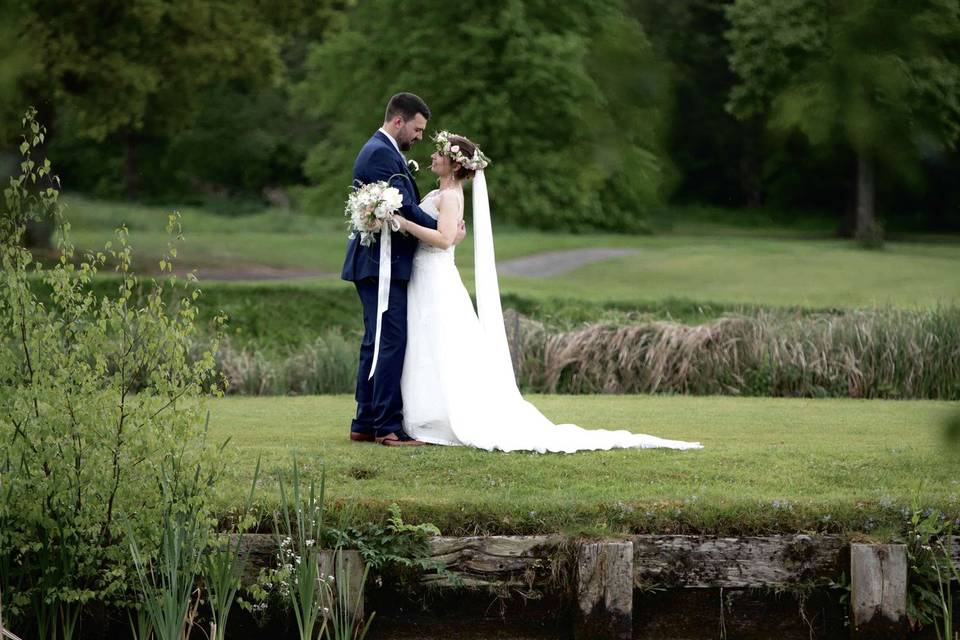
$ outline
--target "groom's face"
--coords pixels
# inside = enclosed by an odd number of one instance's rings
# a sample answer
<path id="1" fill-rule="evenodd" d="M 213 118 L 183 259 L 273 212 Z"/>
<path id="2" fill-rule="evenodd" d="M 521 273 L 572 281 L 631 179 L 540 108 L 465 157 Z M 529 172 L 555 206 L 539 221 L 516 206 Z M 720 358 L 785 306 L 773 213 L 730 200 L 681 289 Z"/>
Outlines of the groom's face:
<path id="1" fill-rule="evenodd" d="M 403 122 L 397 136 L 397 142 L 401 151 L 408 151 L 414 143 L 422 139 L 422 136 L 427 124 L 427 119 L 418 112 L 414 118 Z"/>

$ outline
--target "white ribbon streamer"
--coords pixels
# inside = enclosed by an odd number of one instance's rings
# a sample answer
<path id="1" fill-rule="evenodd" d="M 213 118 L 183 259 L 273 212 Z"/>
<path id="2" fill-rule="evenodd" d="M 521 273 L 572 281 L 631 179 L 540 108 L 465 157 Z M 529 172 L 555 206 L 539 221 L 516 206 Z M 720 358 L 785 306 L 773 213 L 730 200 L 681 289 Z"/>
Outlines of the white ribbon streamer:
<path id="1" fill-rule="evenodd" d="M 487 187 L 483 170 L 477 170 L 474 175 L 472 191 L 474 224 L 475 280 L 478 318 L 482 329 L 489 339 L 493 359 L 505 380 L 516 382 L 503 317 L 492 235 L 492 226 Z"/>
<path id="2" fill-rule="evenodd" d="M 378 360 L 382 327 L 382 317 L 389 305 L 389 295 L 391 276 L 391 230 L 389 222 L 385 220 L 381 222 L 380 243 L 380 254 L 376 329 L 374 354 L 368 379 L 372 379 Z"/>

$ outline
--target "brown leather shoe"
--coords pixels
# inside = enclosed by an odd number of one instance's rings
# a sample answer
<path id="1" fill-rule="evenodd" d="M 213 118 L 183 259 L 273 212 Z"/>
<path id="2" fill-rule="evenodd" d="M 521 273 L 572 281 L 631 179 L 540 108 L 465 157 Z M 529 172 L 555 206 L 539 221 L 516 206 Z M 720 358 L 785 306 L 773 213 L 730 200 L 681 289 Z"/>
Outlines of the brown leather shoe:
<path id="1" fill-rule="evenodd" d="M 366 433 L 350 431 L 350 440 L 357 442 L 375 442 L 376 438 L 372 433 Z"/>
<path id="2" fill-rule="evenodd" d="M 390 433 L 382 437 L 378 437 L 375 439 L 376 443 L 386 446 L 422 446 L 426 444 L 425 442 L 412 438 L 401 432 L 399 436 L 397 433 Z"/>

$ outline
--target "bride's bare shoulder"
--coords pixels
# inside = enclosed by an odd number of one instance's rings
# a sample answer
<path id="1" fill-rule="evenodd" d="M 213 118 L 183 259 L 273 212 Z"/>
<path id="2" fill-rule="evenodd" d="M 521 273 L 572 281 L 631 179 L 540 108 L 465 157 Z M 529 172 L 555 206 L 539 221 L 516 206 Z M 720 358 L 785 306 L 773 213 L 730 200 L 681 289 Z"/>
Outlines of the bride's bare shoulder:
<path id="1" fill-rule="evenodd" d="M 463 201 L 462 196 L 455 191 L 450 189 L 439 189 L 438 208 L 441 211 L 447 211 L 456 214 L 462 214 Z"/>

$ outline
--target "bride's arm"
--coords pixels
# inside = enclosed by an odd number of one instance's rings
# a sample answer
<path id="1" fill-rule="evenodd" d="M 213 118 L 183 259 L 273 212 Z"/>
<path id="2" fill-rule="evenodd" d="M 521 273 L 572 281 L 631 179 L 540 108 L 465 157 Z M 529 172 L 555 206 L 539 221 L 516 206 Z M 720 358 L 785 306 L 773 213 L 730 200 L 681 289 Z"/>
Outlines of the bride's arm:
<path id="1" fill-rule="evenodd" d="M 442 194 L 438 205 L 439 215 L 436 230 L 426 228 L 401 216 L 396 216 L 401 230 L 411 234 L 423 242 L 442 249 L 446 249 L 455 244 L 458 236 L 461 216 L 460 201 L 456 194 L 449 192 Z"/>

